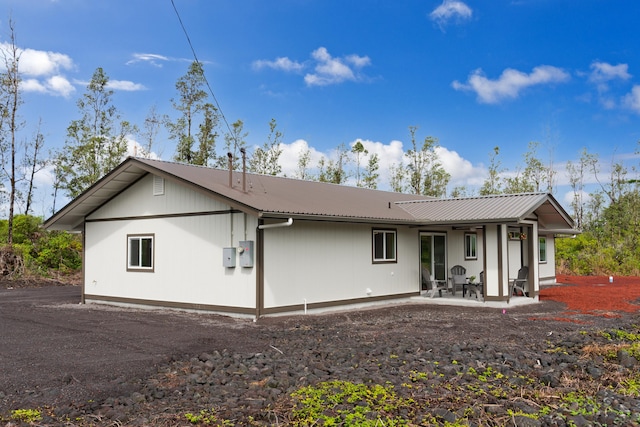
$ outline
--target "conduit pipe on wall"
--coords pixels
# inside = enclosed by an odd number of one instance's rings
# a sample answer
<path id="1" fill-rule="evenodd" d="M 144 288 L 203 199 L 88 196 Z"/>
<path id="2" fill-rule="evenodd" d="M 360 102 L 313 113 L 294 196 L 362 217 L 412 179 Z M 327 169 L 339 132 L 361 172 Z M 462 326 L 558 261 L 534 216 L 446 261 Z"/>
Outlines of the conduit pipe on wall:
<path id="1" fill-rule="evenodd" d="M 286 222 L 281 223 L 269 224 L 263 224 L 258 226 L 258 229 L 277 228 L 278 227 L 287 227 L 292 225 L 293 223 L 293 218 L 289 218 Z"/>

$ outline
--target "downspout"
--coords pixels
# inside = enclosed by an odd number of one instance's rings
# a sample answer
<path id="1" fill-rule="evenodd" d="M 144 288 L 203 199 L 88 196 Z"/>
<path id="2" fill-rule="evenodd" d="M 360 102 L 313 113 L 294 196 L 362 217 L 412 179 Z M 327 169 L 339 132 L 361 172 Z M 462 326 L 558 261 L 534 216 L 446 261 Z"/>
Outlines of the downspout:
<path id="1" fill-rule="evenodd" d="M 82 238 L 82 279 L 81 300 L 81 304 L 85 304 L 86 284 L 86 221 L 84 221 L 82 226 L 82 230 L 81 234 Z"/>
<path id="2" fill-rule="evenodd" d="M 257 266 L 256 277 L 256 309 L 254 321 L 257 321 L 261 316 L 264 309 L 264 233 L 261 229 L 263 220 L 259 218 L 259 223 L 256 235 L 256 262 Z"/>
<path id="3" fill-rule="evenodd" d="M 264 219 L 259 219 L 259 224 L 257 228 L 256 239 L 256 253 L 257 261 L 256 284 L 256 313 L 254 321 L 257 321 L 261 316 L 264 309 L 264 232 L 263 230 L 268 228 L 287 227 L 291 226 L 293 223 L 293 218 L 289 218 L 286 222 L 273 224 L 263 224 Z"/>
<path id="4" fill-rule="evenodd" d="M 258 229 L 261 230 L 269 228 L 290 227 L 293 223 L 293 218 L 287 218 L 289 219 L 285 222 L 281 223 L 269 224 L 262 224 L 258 226 Z"/>

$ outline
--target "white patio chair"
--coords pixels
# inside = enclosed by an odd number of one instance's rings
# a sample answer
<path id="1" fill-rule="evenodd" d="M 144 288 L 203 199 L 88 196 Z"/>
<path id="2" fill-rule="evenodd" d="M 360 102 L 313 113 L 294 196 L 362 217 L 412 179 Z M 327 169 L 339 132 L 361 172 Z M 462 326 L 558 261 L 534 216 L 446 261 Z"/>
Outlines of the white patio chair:
<path id="1" fill-rule="evenodd" d="M 447 291 L 447 285 L 446 281 L 432 279 L 430 272 L 427 268 L 422 268 L 422 283 L 426 285 L 428 290 L 425 296 L 430 296 L 431 298 L 435 298 L 435 293 L 438 292 L 440 297 L 442 296 L 442 290 Z"/>

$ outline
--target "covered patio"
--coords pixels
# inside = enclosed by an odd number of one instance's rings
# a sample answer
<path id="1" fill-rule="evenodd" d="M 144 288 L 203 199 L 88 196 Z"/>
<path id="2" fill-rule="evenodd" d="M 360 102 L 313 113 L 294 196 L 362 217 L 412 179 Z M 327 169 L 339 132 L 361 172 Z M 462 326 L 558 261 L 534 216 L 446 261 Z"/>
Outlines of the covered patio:
<path id="1" fill-rule="evenodd" d="M 421 295 L 433 300 L 471 300 L 488 302 L 513 303 L 522 298 L 528 301 L 537 301 L 541 284 L 555 284 L 555 234 L 575 234 L 573 220 L 551 194 L 543 193 L 528 193 L 452 199 L 440 199 L 404 202 L 397 204 L 421 222 L 419 226 L 420 248 Z M 466 295 L 467 283 L 475 283 L 478 297 Z"/>

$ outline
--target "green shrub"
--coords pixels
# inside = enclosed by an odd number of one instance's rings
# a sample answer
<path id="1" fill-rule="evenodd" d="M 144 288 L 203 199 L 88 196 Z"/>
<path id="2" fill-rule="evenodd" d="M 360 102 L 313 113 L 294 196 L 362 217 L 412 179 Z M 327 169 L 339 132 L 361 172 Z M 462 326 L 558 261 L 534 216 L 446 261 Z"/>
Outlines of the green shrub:
<path id="1" fill-rule="evenodd" d="M 82 264 L 82 245 L 79 236 L 63 231 L 54 231 L 49 233 L 38 242 L 38 246 L 36 250 L 36 263 L 42 269 L 55 269 L 65 271 L 77 270 L 81 268 Z"/>

